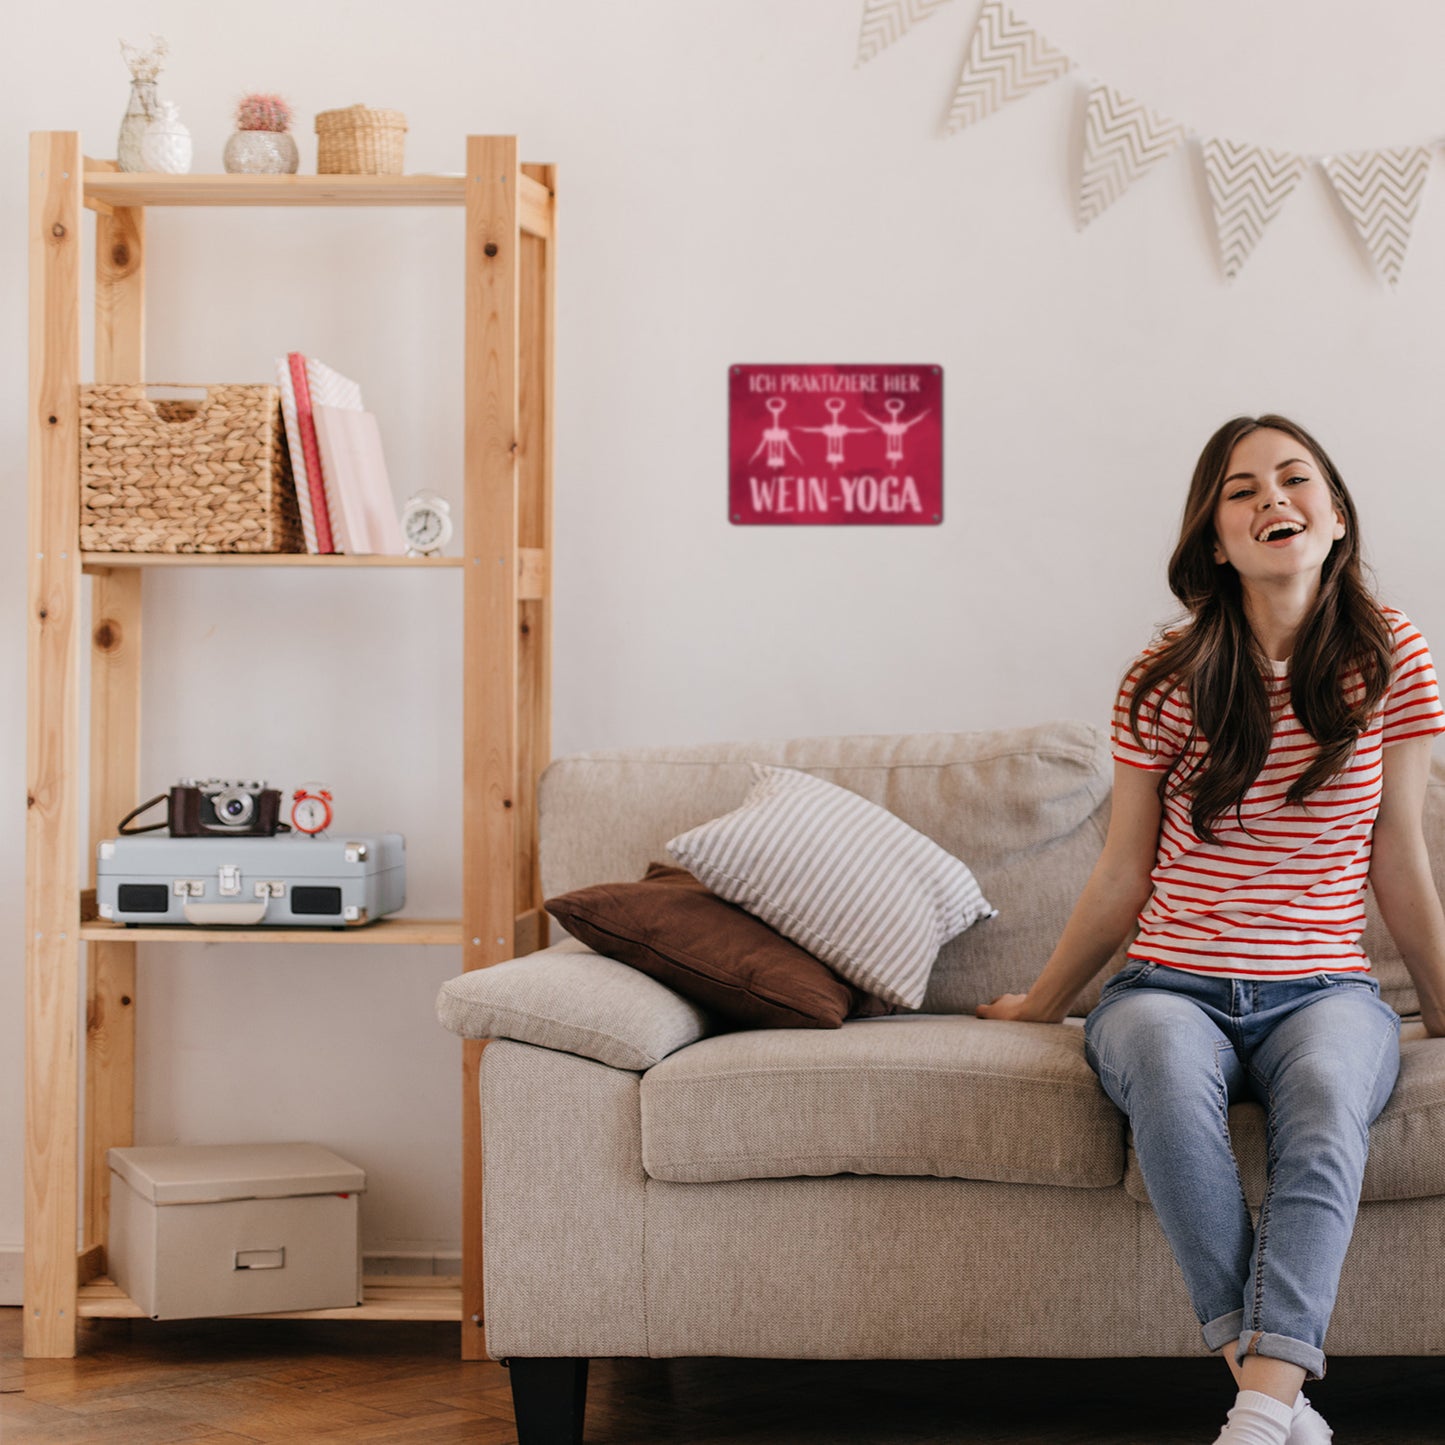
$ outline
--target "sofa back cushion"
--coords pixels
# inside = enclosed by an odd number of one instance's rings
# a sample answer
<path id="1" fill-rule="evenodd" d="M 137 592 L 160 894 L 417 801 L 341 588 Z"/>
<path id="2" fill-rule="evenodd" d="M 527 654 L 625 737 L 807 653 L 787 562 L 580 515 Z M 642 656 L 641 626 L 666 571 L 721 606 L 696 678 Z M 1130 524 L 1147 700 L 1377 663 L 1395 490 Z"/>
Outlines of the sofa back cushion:
<path id="1" fill-rule="evenodd" d="M 545 772 L 540 789 L 540 855 L 543 892 L 548 897 L 592 884 L 639 879 L 669 838 L 738 807 L 751 785 L 753 762 L 801 769 L 848 788 L 891 811 L 967 864 L 1000 916 L 979 923 L 941 949 L 922 1008 L 927 1012 L 966 1013 L 1001 993 L 1026 991 L 1049 955 L 1103 843 L 1112 766 L 1102 731 L 1080 723 L 1062 722 L 1004 731 L 803 739 L 784 742 L 657 747 L 592 753 L 557 760 Z"/>

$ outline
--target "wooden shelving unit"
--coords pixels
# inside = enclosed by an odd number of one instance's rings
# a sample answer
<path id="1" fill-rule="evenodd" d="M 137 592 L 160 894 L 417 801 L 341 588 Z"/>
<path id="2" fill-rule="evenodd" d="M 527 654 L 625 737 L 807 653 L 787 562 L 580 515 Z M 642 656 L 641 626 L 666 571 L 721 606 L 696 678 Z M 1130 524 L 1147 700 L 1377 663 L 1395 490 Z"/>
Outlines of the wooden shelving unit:
<path id="1" fill-rule="evenodd" d="M 25 1355 L 73 1356 L 79 1317 L 138 1317 L 139 1310 L 104 1275 L 109 1196 L 106 1150 L 133 1143 L 137 945 L 172 942 L 436 945 L 458 949 L 460 968 L 484 967 L 546 944 L 536 859 L 536 782 L 550 755 L 552 468 L 551 460 L 556 168 L 519 164 L 516 137 L 468 137 L 461 176 L 171 176 L 120 173 L 113 162 L 84 158 L 78 132 L 31 134 L 30 210 L 29 559 L 26 944 Z M 437 559 L 83 553 L 79 550 L 82 212 L 95 213 L 95 382 L 144 380 L 145 215 L 149 206 L 459 206 L 464 208 L 464 532 L 461 556 Z M 462 568 L 463 824 L 460 919 L 392 918 L 360 930 L 128 929 L 96 920 L 80 880 L 82 858 L 93 888 L 95 846 L 138 799 L 142 590 L 147 569 L 172 566 Z M 463 1277 L 370 1279 L 363 1306 L 298 1316 L 334 1319 L 458 1319 L 464 1358 L 484 1357 L 481 1281 L 479 1043 L 463 1044 Z M 84 834 L 78 781 L 81 743 L 88 745 L 91 783 Z M 82 635 L 83 574 L 92 577 L 88 647 Z M 89 658 L 90 716 L 81 718 L 80 666 Z"/>

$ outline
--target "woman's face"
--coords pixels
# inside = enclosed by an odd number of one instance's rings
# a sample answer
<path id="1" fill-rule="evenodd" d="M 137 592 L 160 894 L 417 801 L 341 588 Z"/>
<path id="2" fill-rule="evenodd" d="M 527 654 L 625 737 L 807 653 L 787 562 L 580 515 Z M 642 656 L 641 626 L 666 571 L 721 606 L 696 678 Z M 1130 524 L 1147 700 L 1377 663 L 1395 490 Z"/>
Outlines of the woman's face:
<path id="1" fill-rule="evenodd" d="M 1261 427 L 1241 439 L 1233 448 L 1214 510 L 1214 562 L 1232 565 L 1244 581 L 1267 586 L 1311 573 L 1317 577 L 1335 541 L 1345 536 L 1344 518 L 1336 508 L 1324 472 L 1306 448 L 1289 433 Z"/>

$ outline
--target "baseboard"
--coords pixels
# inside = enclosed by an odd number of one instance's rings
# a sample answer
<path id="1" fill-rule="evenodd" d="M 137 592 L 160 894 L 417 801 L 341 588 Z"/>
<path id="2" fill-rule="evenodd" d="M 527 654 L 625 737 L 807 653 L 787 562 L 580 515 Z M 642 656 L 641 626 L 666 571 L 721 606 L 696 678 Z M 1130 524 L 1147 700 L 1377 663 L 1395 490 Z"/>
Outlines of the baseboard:
<path id="1" fill-rule="evenodd" d="M 20 1306 L 23 1301 L 23 1249 L 18 1246 L 8 1247 L 0 1245 L 0 1306 Z"/>
<path id="2" fill-rule="evenodd" d="M 363 1274 L 367 1277 L 400 1276 L 459 1276 L 461 1272 L 461 1255 L 457 1253 L 394 1252 L 390 1253 L 364 1253 L 363 1258 Z"/>
<path id="3" fill-rule="evenodd" d="M 363 1273 L 367 1276 L 457 1276 L 461 1273 L 460 1253 L 441 1253 L 401 1252 L 363 1255 Z M 20 1306 L 23 1301 L 23 1249 L 19 1246 L 0 1246 L 0 1306 Z"/>

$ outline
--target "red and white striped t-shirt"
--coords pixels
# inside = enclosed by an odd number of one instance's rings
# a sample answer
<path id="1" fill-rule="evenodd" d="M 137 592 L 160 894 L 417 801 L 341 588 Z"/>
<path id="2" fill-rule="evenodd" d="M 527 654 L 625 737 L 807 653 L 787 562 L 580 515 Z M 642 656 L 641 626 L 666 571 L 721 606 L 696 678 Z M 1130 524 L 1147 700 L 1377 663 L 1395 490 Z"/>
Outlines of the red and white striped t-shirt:
<path id="1" fill-rule="evenodd" d="M 1187 794 L 1170 793 L 1164 806 L 1151 898 L 1139 916 L 1139 933 L 1129 955 L 1196 973 L 1233 978 L 1299 978 L 1323 972 L 1367 971 L 1370 965 L 1360 945 L 1373 827 L 1381 799 L 1383 749 L 1400 741 L 1445 732 L 1445 714 L 1428 646 L 1418 630 L 1396 609 L 1383 607 L 1383 614 L 1394 635 L 1394 662 L 1389 690 L 1343 771 L 1299 805 L 1285 802 L 1286 793 L 1319 751 L 1294 714 L 1286 663 L 1273 663 L 1275 676 L 1265 679 L 1274 722 L 1267 762 L 1242 801 L 1243 828 L 1231 807 L 1213 825 L 1220 844 L 1206 844 L 1193 831 Z M 1129 706 L 1146 652 L 1128 670 L 1113 715 L 1113 757 L 1134 767 L 1161 772 L 1183 751 L 1192 720 L 1186 688 L 1176 689 L 1155 719 L 1158 688 L 1145 701 L 1139 719 L 1142 749 L 1129 728 Z M 1359 697 L 1364 681 L 1356 668 L 1345 679 L 1347 699 Z M 1184 767 L 1207 751 L 1207 744 L 1196 738 Z"/>

